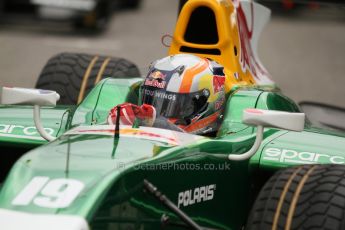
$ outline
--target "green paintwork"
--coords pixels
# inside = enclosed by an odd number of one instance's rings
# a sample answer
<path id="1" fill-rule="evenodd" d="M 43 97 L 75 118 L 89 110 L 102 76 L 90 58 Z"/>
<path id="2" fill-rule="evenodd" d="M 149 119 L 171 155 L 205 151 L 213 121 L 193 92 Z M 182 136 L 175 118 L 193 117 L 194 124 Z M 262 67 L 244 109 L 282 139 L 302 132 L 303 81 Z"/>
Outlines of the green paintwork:
<path id="1" fill-rule="evenodd" d="M 169 216 L 172 222 L 182 223 L 176 216 L 148 193 L 143 192 L 143 179 L 148 179 L 176 204 L 179 204 L 179 194 L 186 194 L 192 199 L 187 207 L 180 203 L 180 208 L 201 225 L 217 229 L 240 229 L 245 222 L 252 202 L 255 197 L 255 191 L 263 185 L 264 181 L 258 182 L 255 178 L 261 172 L 272 173 L 280 168 L 298 164 L 313 163 L 345 163 L 345 140 L 344 135 L 314 128 L 307 125 L 305 131 L 299 133 L 273 129 L 265 129 L 264 140 L 258 152 L 248 161 L 232 162 L 226 159 L 227 154 L 240 154 L 249 150 L 255 139 L 256 129 L 243 124 L 241 120 L 243 110 L 247 108 L 257 108 L 295 112 L 299 112 L 298 107 L 289 99 L 275 91 L 268 91 L 262 88 L 238 88 L 230 93 L 224 115 L 223 123 L 216 137 L 199 137 L 187 134 L 181 138 L 185 141 L 191 139 L 188 144 L 174 145 L 166 141 L 154 138 L 159 131 L 150 133 L 144 128 L 135 129 L 127 128 L 127 131 L 146 131 L 152 138 L 120 134 L 120 138 L 114 138 L 110 130 L 98 133 L 75 131 L 80 128 L 92 129 L 96 125 L 105 124 L 108 113 L 113 106 L 125 102 L 137 103 L 138 89 L 141 79 L 107 79 L 100 82 L 77 108 L 45 108 L 42 115 L 44 125 L 53 129 L 58 139 L 50 143 L 22 138 L 1 137 L 1 144 L 4 146 L 12 143 L 35 145 L 44 144 L 40 147 L 32 150 L 22 156 L 13 166 L 2 187 L 0 194 L 0 208 L 33 213 L 47 213 L 75 215 L 82 216 L 88 220 L 92 229 L 160 229 L 162 214 Z M 85 186 L 75 199 L 65 208 L 49 208 L 38 205 L 34 200 L 38 197 L 45 197 L 54 202 L 54 198 L 40 191 L 25 205 L 14 205 L 13 200 L 20 194 L 33 178 L 45 176 L 50 180 L 59 179 L 77 180 Z M 0 124 L 10 121 L 15 125 L 33 126 L 31 107 L 1 107 Z M 214 186 L 212 199 L 192 198 L 206 186 Z M 218 170 L 206 170 L 205 166 L 218 168 Z M 174 226 L 167 226 L 167 229 L 184 229 Z M 168 131 L 167 137 L 176 137 Z M 199 170 L 186 169 L 187 165 Z"/>
<path id="2" fill-rule="evenodd" d="M 0 106 L 0 145 L 18 145 L 18 143 L 25 145 L 35 147 L 42 144 L 48 142 L 42 138 L 37 131 L 33 119 L 33 106 Z M 47 132 L 54 136 L 58 136 L 65 132 L 67 122 L 67 118 L 69 113 L 69 107 L 63 106 L 52 108 L 43 107 L 41 110 L 42 123 Z"/>
<path id="3" fill-rule="evenodd" d="M 122 79 L 106 79 L 100 82 L 77 108 L 72 118 L 71 127 L 75 127 L 82 124 L 92 124 L 101 123 L 105 122 L 108 115 L 110 109 L 115 106 L 122 103 L 126 102 L 130 102 L 136 104 L 138 100 L 138 87 L 142 80 L 141 78 L 133 78 L 131 79 L 126 78 Z"/>

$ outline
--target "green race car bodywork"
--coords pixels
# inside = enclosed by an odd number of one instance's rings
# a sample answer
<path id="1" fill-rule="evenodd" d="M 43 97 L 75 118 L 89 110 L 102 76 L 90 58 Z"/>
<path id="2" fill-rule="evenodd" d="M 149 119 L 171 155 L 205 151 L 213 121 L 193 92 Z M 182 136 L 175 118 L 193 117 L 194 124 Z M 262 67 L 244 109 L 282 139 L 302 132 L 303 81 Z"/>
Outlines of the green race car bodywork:
<path id="1" fill-rule="evenodd" d="M 5 165 L 2 169 L 2 185 L 0 193 L 0 208 L 27 213 L 67 215 L 79 216 L 86 219 L 92 229 L 157 229 L 163 225 L 162 216 L 170 219 L 164 228 L 181 229 L 187 227 L 175 214 L 143 189 L 144 178 L 152 183 L 183 211 L 201 226 L 217 229 L 239 229 L 245 222 L 252 203 L 258 191 L 273 172 L 283 167 L 302 164 L 345 164 L 345 140 L 344 135 L 314 128 L 307 123 L 304 131 L 296 132 L 265 128 L 263 141 L 260 148 L 250 160 L 242 161 L 230 161 L 225 158 L 229 154 L 242 154 L 251 148 L 256 137 L 255 128 L 248 126 L 242 122 L 242 111 L 247 108 L 253 108 L 299 112 L 298 107 L 278 91 L 256 88 L 237 87 L 229 93 L 223 122 L 216 137 L 205 137 L 148 127 L 121 127 L 119 138 L 114 135 L 114 127 L 105 124 L 110 108 L 124 102 L 136 103 L 141 77 L 132 79 L 105 79 L 97 85 L 79 106 L 48 108 L 42 108 L 42 120 L 46 131 L 59 138 L 49 143 L 39 137 L 32 119 L 32 108 L 28 106 L 0 106 L 0 142 L 3 147 L 1 162 L 5 162 L 14 152 L 13 161 L 19 158 L 10 170 Z"/>
<path id="2" fill-rule="evenodd" d="M 303 132 L 298 132 L 269 128 L 264 129 L 263 140 L 255 154 L 248 159 L 239 161 L 229 160 L 228 156 L 243 154 L 251 149 L 257 137 L 257 129 L 242 122 L 243 111 L 249 108 L 284 111 L 295 113 L 300 112 L 298 106 L 278 90 L 257 57 L 256 48 L 258 37 L 269 15 L 268 11 L 250 1 L 189 0 L 181 11 L 169 53 L 171 55 L 186 52 L 215 60 L 223 66 L 226 79 L 224 84 L 227 97 L 222 123 L 216 135 L 207 137 L 151 127 L 121 126 L 107 125 L 108 112 L 115 106 L 125 102 L 138 104 L 139 90 L 143 78 L 110 78 L 100 81 L 79 105 L 50 107 L 41 107 L 41 119 L 45 132 L 57 138 L 49 143 L 41 137 L 34 123 L 32 106 L 16 106 L 0 105 L 0 144 L 1 148 L 0 175 L 0 223 L 18 224 L 14 227 L 3 225 L 8 229 L 47 229 L 103 229 L 185 229 L 191 226 L 186 219 L 192 220 L 205 229 L 243 229 L 252 205 L 260 190 L 273 174 L 280 169 L 295 165 L 318 164 L 345 164 L 345 134 L 316 128 L 306 121 Z M 73 227 L 70 217 L 78 217 L 79 227 Z M 204 30 L 194 27 L 201 19 L 205 23 Z M 32 227 L 34 220 L 46 223 L 40 227 Z M 147 187 L 148 183 L 156 187 L 159 191 Z M 167 205 L 166 197 L 175 205 Z M 183 210 L 185 218 L 180 218 Z M 65 223 L 64 227 L 57 227 Z"/>

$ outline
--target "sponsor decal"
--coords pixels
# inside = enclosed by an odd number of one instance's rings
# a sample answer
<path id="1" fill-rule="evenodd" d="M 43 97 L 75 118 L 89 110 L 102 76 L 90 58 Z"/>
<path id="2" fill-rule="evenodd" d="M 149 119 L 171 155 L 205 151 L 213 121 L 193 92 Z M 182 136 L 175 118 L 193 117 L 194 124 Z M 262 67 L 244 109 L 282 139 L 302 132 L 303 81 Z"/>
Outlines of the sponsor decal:
<path id="1" fill-rule="evenodd" d="M 248 3 L 236 0 L 234 3 L 237 10 L 237 23 L 239 35 L 240 43 L 239 55 L 239 59 L 243 73 L 246 73 L 247 70 L 249 70 L 253 77 L 258 80 L 260 84 L 265 82 L 272 83 L 268 72 L 262 65 L 257 57 L 257 52 L 255 49 L 256 44 L 255 43 L 256 32 L 256 28 L 260 28 L 261 24 L 261 20 L 255 20 L 260 18 L 255 14 L 256 10 L 253 2 Z"/>
<path id="2" fill-rule="evenodd" d="M 0 124 L 0 136 L 10 137 L 19 138 L 34 139 L 38 139 L 40 140 L 44 138 L 41 138 L 35 126 L 30 126 L 14 125 L 10 124 Z M 51 135 L 53 135 L 54 131 L 54 129 L 50 128 L 44 128 L 47 133 Z"/>
<path id="3" fill-rule="evenodd" d="M 214 198 L 214 194 L 216 189 L 216 184 L 213 184 L 209 185 L 203 186 L 188 190 L 180 192 L 179 191 L 178 198 L 178 205 L 179 209 L 182 205 L 184 207 L 203 202 L 211 200 Z"/>
<path id="4" fill-rule="evenodd" d="M 135 138 L 142 139 L 157 141 L 165 143 L 172 145 L 178 145 L 179 143 L 178 139 L 174 134 L 172 131 L 166 130 L 153 130 L 146 127 L 141 127 L 141 129 L 125 128 L 121 128 L 120 132 L 120 136 L 125 137 L 131 137 Z M 110 126 L 94 126 L 92 127 L 82 127 L 68 131 L 64 135 L 86 134 L 91 135 L 114 135 L 115 131 L 114 126 L 108 127 Z M 131 127 L 129 126 L 124 125 L 120 127 Z"/>
<path id="5" fill-rule="evenodd" d="M 152 72 L 149 76 L 149 78 L 154 79 L 158 79 L 165 80 L 166 76 L 166 74 L 161 73 L 163 72 L 157 71 Z"/>
<path id="6" fill-rule="evenodd" d="M 214 76 L 213 77 L 213 87 L 214 93 L 217 93 L 221 91 L 222 89 L 223 91 L 225 80 L 225 76 L 220 76 L 216 75 Z"/>
<path id="7" fill-rule="evenodd" d="M 83 189 L 85 187 L 83 183 L 75 179 L 57 178 L 52 179 L 48 177 L 42 176 L 37 176 L 32 178 L 32 179 L 12 201 L 12 205 L 21 206 L 27 206 L 32 204 L 40 207 L 49 208 L 65 208 L 69 206 L 77 197 Z"/>
<path id="8" fill-rule="evenodd" d="M 217 101 L 215 103 L 215 110 L 219 110 L 221 108 L 225 101 L 225 98 L 223 97 L 221 98 Z"/>
<path id="9" fill-rule="evenodd" d="M 301 152 L 289 149 L 270 148 L 266 148 L 263 154 L 263 159 L 269 161 L 285 163 L 304 164 L 326 163 L 339 164 L 345 164 L 345 157 L 343 156 L 324 154 L 311 152 L 301 151 Z"/>
<path id="10" fill-rule="evenodd" d="M 141 139 L 156 141 L 173 145 L 182 145 L 191 143 L 205 138 L 205 137 L 184 133 L 169 130 L 150 127 L 141 127 L 137 129 L 131 127 L 127 125 L 120 125 L 120 136 L 125 137 L 131 137 Z M 93 125 L 91 126 L 83 126 L 75 128 L 64 133 L 64 135 L 78 135 L 82 134 L 91 135 L 100 135 L 113 136 L 115 132 L 115 125 Z"/>
<path id="11" fill-rule="evenodd" d="M 166 80 L 165 82 L 166 76 L 166 75 L 159 71 L 155 71 L 151 73 L 145 81 L 145 85 L 154 87 L 164 89 L 166 85 Z"/>
<path id="12" fill-rule="evenodd" d="M 134 137 L 140 137 L 144 139 L 154 140 L 158 140 L 164 142 L 174 145 L 177 145 L 177 141 L 176 138 L 172 137 L 170 137 L 155 133 L 145 131 L 136 129 L 122 129 L 120 130 L 120 134 L 121 136 Z M 109 129 L 107 130 L 83 130 L 79 131 L 80 133 L 91 134 L 106 133 L 115 134 L 115 130 L 113 129 Z"/>
<path id="13" fill-rule="evenodd" d="M 164 89 L 166 85 L 166 81 L 161 81 L 160 83 L 160 81 L 155 79 L 151 80 L 152 79 L 146 79 L 145 81 L 145 85 L 148 86 L 150 86 L 163 89 L 163 87 Z"/>
<path id="14" fill-rule="evenodd" d="M 148 90 L 149 89 L 145 89 L 144 92 L 144 94 L 148 96 L 155 97 L 163 99 L 173 100 L 174 102 L 176 99 L 176 94 L 171 94 L 164 92 Z"/>

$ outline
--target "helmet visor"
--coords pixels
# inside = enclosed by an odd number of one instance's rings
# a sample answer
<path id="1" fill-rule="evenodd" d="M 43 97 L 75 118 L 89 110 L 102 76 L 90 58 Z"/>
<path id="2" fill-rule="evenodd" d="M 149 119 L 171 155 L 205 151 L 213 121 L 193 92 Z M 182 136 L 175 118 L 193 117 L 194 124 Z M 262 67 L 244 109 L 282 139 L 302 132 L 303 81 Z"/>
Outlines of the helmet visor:
<path id="1" fill-rule="evenodd" d="M 191 93 L 176 93 L 163 90 L 157 90 L 157 88 L 147 87 L 143 86 L 142 89 L 142 103 L 151 105 L 155 107 L 156 113 L 167 118 L 175 118 L 179 119 L 184 118 L 189 118 L 201 112 L 207 108 L 207 101 L 210 93 L 206 89 Z"/>

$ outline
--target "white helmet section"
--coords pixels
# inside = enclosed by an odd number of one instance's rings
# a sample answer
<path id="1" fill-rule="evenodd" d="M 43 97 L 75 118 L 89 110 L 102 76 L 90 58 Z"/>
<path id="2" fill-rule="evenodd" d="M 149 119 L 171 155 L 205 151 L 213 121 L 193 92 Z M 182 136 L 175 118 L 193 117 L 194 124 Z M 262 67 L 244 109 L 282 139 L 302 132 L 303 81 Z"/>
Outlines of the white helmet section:
<path id="1" fill-rule="evenodd" d="M 160 59 L 156 62 L 152 63 L 151 68 L 155 68 L 156 70 L 171 71 L 181 67 L 181 75 L 177 72 L 173 74 L 165 90 L 172 92 L 176 92 L 176 93 L 180 92 L 181 84 L 183 84 L 183 78 L 192 78 L 191 86 L 189 92 L 195 92 L 199 90 L 199 82 L 200 78 L 208 74 L 208 75 L 213 76 L 212 70 L 208 67 L 211 62 L 210 60 L 193 55 L 189 54 L 179 54 L 170 56 Z"/>
<path id="2" fill-rule="evenodd" d="M 240 61 L 242 69 L 244 72 L 248 70 L 250 71 L 255 79 L 256 83 L 260 85 L 264 85 L 273 84 L 274 82 L 270 79 L 270 75 L 261 62 L 258 55 L 258 42 L 263 29 L 269 21 L 271 13 L 269 9 L 253 1 L 249 0 L 234 0 L 234 5 L 237 11 L 237 17 L 241 48 L 240 49 Z M 249 41 L 249 45 L 246 43 Z"/>

